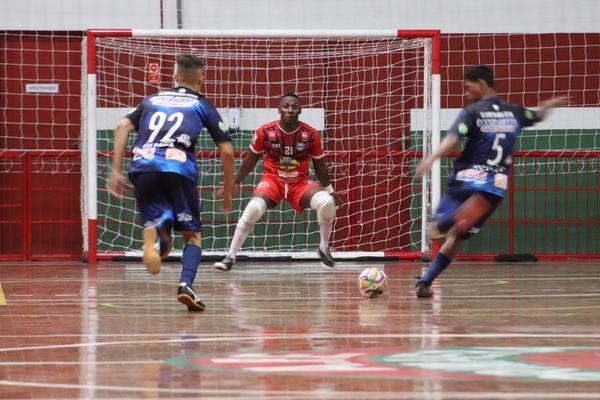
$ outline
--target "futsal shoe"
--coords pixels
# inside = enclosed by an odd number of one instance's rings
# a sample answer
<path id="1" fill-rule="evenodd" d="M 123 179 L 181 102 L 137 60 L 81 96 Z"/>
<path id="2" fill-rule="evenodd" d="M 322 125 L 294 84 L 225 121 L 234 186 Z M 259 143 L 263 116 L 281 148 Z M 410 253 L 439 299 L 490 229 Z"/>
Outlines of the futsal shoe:
<path id="1" fill-rule="evenodd" d="M 179 284 L 177 295 L 177 300 L 181 303 L 187 306 L 188 311 L 205 311 L 205 306 L 200 299 L 196 294 L 191 287 L 187 286 L 185 282 Z"/>
<path id="2" fill-rule="evenodd" d="M 228 271 L 232 269 L 235 261 L 235 259 L 229 256 L 226 256 L 222 261 L 216 262 L 213 265 L 215 269 L 223 271 Z"/>
<path id="3" fill-rule="evenodd" d="M 324 252 L 320 247 L 318 250 L 318 254 L 320 258 L 322 266 L 328 269 L 333 269 L 335 265 L 335 262 L 328 248 Z"/>
<path id="4" fill-rule="evenodd" d="M 161 257 L 158 250 L 156 249 L 155 245 L 157 241 L 157 230 L 154 226 L 150 226 L 143 229 L 143 255 L 142 260 L 148 271 L 152 274 L 157 274 L 160 272 L 161 262 Z"/>
<path id="5" fill-rule="evenodd" d="M 416 294 L 417 298 L 430 298 L 433 296 L 433 292 L 431 288 L 431 283 L 424 281 L 418 281 L 415 287 Z"/>

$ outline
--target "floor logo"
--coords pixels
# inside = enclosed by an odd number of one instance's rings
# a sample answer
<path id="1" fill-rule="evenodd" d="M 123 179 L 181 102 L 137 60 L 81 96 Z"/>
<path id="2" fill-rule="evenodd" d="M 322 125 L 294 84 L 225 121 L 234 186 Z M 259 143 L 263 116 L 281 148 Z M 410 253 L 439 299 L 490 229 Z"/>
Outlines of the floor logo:
<path id="1" fill-rule="evenodd" d="M 199 369 L 234 369 L 251 373 L 293 375 L 327 375 L 359 377 L 388 377 L 410 379 L 473 379 L 480 375 L 512 378 L 569 381 L 579 381 L 600 382 L 600 347 L 461 347 L 402 352 L 391 348 L 367 349 L 356 349 L 325 353 L 250 353 L 215 355 L 195 357 L 185 356 L 167 360 L 168 365 Z"/>

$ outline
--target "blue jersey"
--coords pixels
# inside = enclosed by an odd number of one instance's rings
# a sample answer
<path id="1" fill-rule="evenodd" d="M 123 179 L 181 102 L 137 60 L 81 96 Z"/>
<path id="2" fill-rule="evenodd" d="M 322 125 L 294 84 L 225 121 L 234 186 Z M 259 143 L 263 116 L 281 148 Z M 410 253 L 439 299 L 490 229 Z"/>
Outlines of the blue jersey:
<path id="1" fill-rule="evenodd" d="M 517 138 L 522 128 L 531 126 L 539 120 L 535 112 L 519 105 L 501 101 L 497 96 L 476 102 L 462 110 L 459 116 L 449 130 L 449 134 L 467 138 L 463 151 L 454 164 L 454 170 L 449 180 L 449 186 L 456 182 L 463 188 L 491 193 L 503 197 L 506 192 L 508 181 L 508 174 Z"/>
<path id="2" fill-rule="evenodd" d="M 206 98 L 198 93 L 186 88 L 180 87 L 146 97 L 138 107 L 125 116 L 134 124 L 138 135 L 133 147 L 133 160 L 128 173 L 133 174 L 144 172 L 165 172 L 179 174 L 196 183 L 198 175 L 195 156 L 195 145 L 202 130 L 206 128 L 216 144 L 230 140 L 229 136 L 225 131 L 225 126 L 213 104 L 209 102 Z"/>

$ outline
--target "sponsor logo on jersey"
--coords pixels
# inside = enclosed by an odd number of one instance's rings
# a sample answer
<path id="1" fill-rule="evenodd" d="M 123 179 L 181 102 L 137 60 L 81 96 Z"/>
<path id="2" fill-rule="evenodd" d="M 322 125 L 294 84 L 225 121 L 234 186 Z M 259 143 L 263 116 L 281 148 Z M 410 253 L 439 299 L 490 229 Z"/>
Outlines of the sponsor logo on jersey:
<path id="1" fill-rule="evenodd" d="M 175 148 L 168 148 L 165 154 L 165 158 L 169 160 L 172 160 L 184 163 L 187 159 L 187 156 L 185 152 L 179 149 Z"/>
<path id="2" fill-rule="evenodd" d="M 490 133 L 492 132 L 497 133 L 503 132 L 506 133 L 516 132 L 518 129 L 518 124 L 515 118 L 493 118 L 487 119 L 477 118 L 476 123 L 479 128 L 481 132 Z"/>
<path id="3" fill-rule="evenodd" d="M 514 118 L 514 114 L 510 111 L 481 111 L 480 114 L 481 118 Z"/>
<path id="4" fill-rule="evenodd" d="M 498 188 L 503 190 L 507 190 L 508 184 L 508 179 L 507 175 L 499 173 L 494 175 L 494 186 Z"/>
<path id="5" fill-rule="evenodd" d="M 193 106 L 199 102 L 197 99 L 188 97 L 178 96 L 160 95 L 153 97 L 149 100 L 153 105 L 169 107 L 185 108 L 189 108 Z"/>
<path id="6" fill-rule="evenodd" d="M 168 140 L 150 143 L 145 143 L 143 146 L 144 149 L 151 148 L 167 148 L 174 147 L 173 142 L 174 144 L 174 139 L 168 139 Z"/>
<path id="7" fill-rule="evenodd" d="M 303 142 L 298 142 L 296 145 L 296 150 L 300 152 L 305 150 L 306 146 L 307 145 Z"/>
<path id="8" fill-rule="evenodd" d="M 298 168 L 298 161 L 295 159 L 289 156 L 283 156 L 279 161 L 279 166 L 281 169 L 294 170 Z"/>
<path id="9" fill-rule="evenodd" d="M 227 130 L 227 125 L 222 121 L 220 121 L 219 124 L 219 129 L 224 132 Z"/>
<path id="10" fill-rule="evenodd" d="M 178 214 L 177 215 L 177 221 L 180 222 L 188 222 L 192 221 L 192 217 L 190 214 L 186 213 L 180 213 Z"/>
<path id="11" fill-rule="evenodd" d="M 191 138 L 189 135 L 185 134 L 180 134 L 175 141 L 183 145 L 187 148 L 189 148 L 191 145 Z"/>
<path id="12" fill-rule="evenodd" d="M 487 172 L 474 169 L 468 169 L 457 172 L 456 176 L 456 180 L 467 182 L 481 183 L 485 183 L 487 179 Z"/>
<path id="13" fill-rule="evenodd" d="M 133 151 L 133 161 L 137 161 L 143 159 L 154 159 L 155 155 L 155 149 L 153 148 L 142 148 L 134 147 L 132 153 Z"/>

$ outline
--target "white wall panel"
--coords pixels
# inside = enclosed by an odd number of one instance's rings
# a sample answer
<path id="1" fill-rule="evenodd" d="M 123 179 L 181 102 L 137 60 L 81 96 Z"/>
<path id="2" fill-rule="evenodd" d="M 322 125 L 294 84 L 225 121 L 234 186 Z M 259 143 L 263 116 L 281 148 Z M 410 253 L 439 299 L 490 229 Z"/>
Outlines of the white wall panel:
<path id="1" fill-rule="evenodd" d="M 531 33 L 548 32 L 598 32 L 600 24 L 600 0 L 505 0 L 501 1 L 465 0 L 309 0 L 290 1 L 270 0 L 183 0 L 183 28 L 221 28 L 225 27 L 266 29 L 302 28 L 313 29 L 323 28 L 334 29 L 386 29 L 390 28 L 419 29 L 437 28 L 447 33 L 456 32 L 460 33 L 505 32 Z"/>
<path id="2" fill-rule="evenodd" d="M 447 33 L 458 32 L 508 32 L 529 33 L 552 32 L 598 32 L 600 24 L 600 0 L 505 0 L 498 2 L 479 0 L 302 0 L 292 1 L 270 0 L 180 0 L 182 7 L 182 26 L 187 29 L 218 29 L 226 28 L 249 29 L 382 29 L 397 28 L 410 29 L 437 28 Z M 28 29 L 81 30 L 90 27 L 115 28 L 161 28 L 160 0 L 1 0 L 0 29 Z M 177 28 L 177 0 L 163 0 L 163 27 L 168 28 Z"/>
<path id="3" fill-rule="evenodd" d="M 0 0 L 0 29 L 19 30 L 84 30 L 88 28 L 160 28 L 160 0 Z"/>

